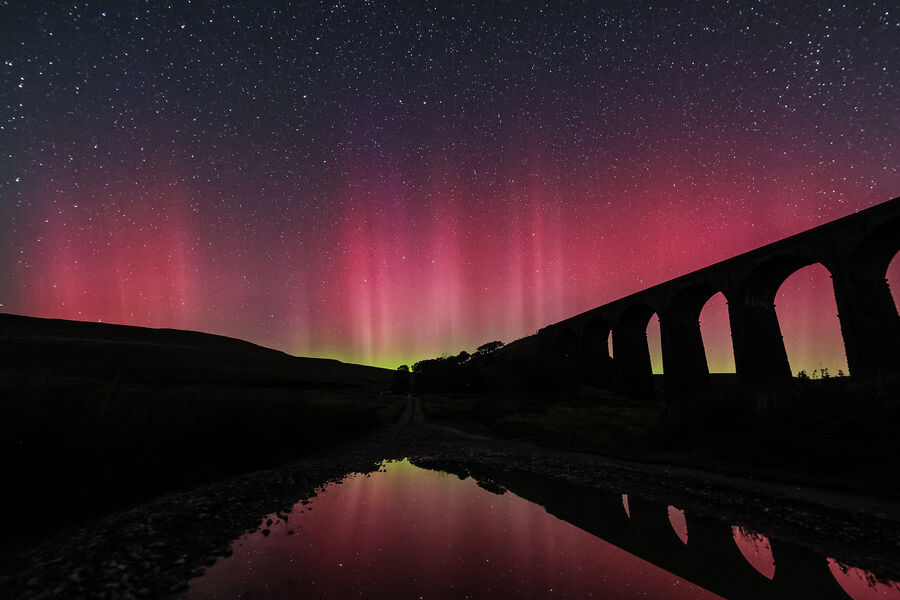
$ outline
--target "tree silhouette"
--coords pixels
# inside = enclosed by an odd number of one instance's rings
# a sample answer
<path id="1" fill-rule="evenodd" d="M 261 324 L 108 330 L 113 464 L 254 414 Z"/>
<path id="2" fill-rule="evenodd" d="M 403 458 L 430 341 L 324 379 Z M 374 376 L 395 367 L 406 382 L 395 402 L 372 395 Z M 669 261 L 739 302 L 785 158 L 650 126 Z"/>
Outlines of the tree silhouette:
<path id="1" fill-rule="evenodd" d="M 476 355 L 485 355 L 495 351 L 503 346 L 505 344 L 501 341 L 497 340 L 483 344 L 476 349 Z"/>

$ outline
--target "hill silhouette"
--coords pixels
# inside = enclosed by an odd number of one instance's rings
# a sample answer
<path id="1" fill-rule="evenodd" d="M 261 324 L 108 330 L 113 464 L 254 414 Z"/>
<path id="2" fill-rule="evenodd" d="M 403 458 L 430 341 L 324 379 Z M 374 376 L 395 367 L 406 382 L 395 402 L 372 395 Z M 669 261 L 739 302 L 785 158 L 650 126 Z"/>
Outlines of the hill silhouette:
<path id="1" fill-rule="evenodd" d="M 213 334 L 173 329 L 159 329 L 113 324 L 38 318 L 0 313 L 0 358 L 3 371 L 32 372 L 52 371 L 55 377 L 64 374 L 84 377 L 114 374 L 132 379 L 187 383 L 194 381 L 209 383 L 213 381 L 274 386 L 337 388 L 389 383 L 392 373 L 386 369 L 345 363 L 332 359 L 297 357 L 242 340 Z"/>
<path id="2" fill-rule="evenodd" d="M 393 371 L 326 359 L 296 357 L 241 340 L 198 332 L 36 318 L 0 313 L 0 488 L 16 492 L 0 495 L 0 510 L 8 514 L 53 510 L 60 497 L 66 497 L 65 520 L 102 512 L 113 506 L 172 488 L 188 486 L 226 474 L 270 465 L 364 433 L 400 415 L 387 391 L 393 382 Z M 12 529 L 40 526 L 24 521 L 11 524 Z"/>

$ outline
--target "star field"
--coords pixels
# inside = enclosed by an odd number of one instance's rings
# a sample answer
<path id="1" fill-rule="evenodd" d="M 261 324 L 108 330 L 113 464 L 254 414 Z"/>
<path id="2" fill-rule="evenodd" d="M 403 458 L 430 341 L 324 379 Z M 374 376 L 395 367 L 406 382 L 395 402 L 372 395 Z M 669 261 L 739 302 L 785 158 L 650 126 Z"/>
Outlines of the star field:
<path id="1" fill-rule="evenodd" d="M 671 3 L 634 2 L 530 4 L 326 2 L 0 2 L 0 312 L 212 331 L 300 354 L 390 366 L 478 345 L 493 338 L 509 341 L 572 314 L 899 195 L 900 6 L 892 2 L 805 3 L 757 2 Z M 843 354 L 838 341 L 815 338 L 821 313 L 835 320 L 826 271 L 779 305 L 783 328 L 806 331 L 804 354 L 837 368 Z M 900 279 L 896 258 L 888 280 Z"/>

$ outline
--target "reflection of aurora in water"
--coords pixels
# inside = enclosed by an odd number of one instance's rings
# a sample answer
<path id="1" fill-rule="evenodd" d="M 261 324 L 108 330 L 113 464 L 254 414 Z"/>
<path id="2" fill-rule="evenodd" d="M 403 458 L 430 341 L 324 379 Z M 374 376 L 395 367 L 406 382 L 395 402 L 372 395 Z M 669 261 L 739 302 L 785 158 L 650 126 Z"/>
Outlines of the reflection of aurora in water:
<path id="1" fill-rule="evenodd" d="M 753 532 L 743 527 L 735 526 L 732 528 L 735 542 L 744 557 L 756 570 L 769 579 L 773 579 L 775 572 L 775 565 L 770 542 L 766 536 Z"/>
<path id="2" fill-rule="evenodd" d="M 876 579 L 871 573 L 855 567 L 844 565 L 832 558 L 828 558 L 828 563 L 830 571 L 841 586 L 853 600 L 895 600 L 900 599 L 900 583 L 895 581 L 883 582 Z"/>
<path id="3" fill-rule="evenodd" d="M 836 563 L 783 544 L 774 544 L 765 536 L 624 495 L 575 492 L 531 475 L 509 474 L 464 479 L 451 473 L 421 469 L 405 461 L 386 463 L 378 473 L 348 476 L 340 485 L 330 485 L 306 505 L 299 502 L 285 521 L 272 514 L 264 519 L 259 531 L 236 540 L 232 557 L 218 561 L 205 575 L 191 582 L 187 600 L 221 597 L 309 598 L 350 596 L 403 598 L 433 595 L 457 597 L 607 597 L 715 598 L 718 593 L 730 598 L 799 597 L 834 598 L 898 598 L 896 583 L 868 586 L 864 570 L 838 568 Z"/>
<path id="4" fill-rule="evenodd" d="M 673 529 L 683 544 L 688 544 L 688 533 L 685 515 L 684 511 L 673 506 L 668 506 L 668 517 Z"/>
<path id="5" fill-rule="evenodd" d="M 478 486 L 475 481 L 421 469 L 406 461 L 387 463 L 384 472 L 350 476 L 340 485 L 330 486 L 307 506 L 297 505 L 287 521 L 272 521 L 268 535 L 246 535 L 235 543 L 233 555 L 210 568 L 207 575 L 192 582 L 187 598 L 240 597 L 278 598 L 351 597 L 405 598 L 436 594 L 440 597 L 584 597 L 593 593 L 600 597 L 623 598 L 658 597 L 689 599 L 718 597 L 565 522 L 549 515 L 539 506 L 509 493 L 498 496 Z"/>

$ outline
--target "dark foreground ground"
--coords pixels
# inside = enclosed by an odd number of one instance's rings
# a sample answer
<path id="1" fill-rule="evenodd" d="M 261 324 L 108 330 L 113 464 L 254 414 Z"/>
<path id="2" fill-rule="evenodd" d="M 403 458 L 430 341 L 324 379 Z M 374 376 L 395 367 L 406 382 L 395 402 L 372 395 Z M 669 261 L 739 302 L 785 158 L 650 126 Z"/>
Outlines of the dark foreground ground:
<path id="1" fill-rule="evenodd" d="M 534 443 L 545 447 L 586 452 L 656 464 L 673 464 L 720 473 L 807 486 L 900 502 L 900 438 L 895 431 L 900 419 L 900 379 L 890 376 L 877 381 L 859 382 L 846 378 L 791 382 L 777 389 L 746 391 L 739 388 L 733 376 L 714 376 L 714 385 L 707 396 L 693 400 L 691 406 L 673 407 L 660 399 L 640 401 L 584 385 L 560 392 L 421 394 L 423 411 L 430 421 L 484 436 Z"/>
<path id="2" fill-rule="evenodd" d="M 392 381 L 392 371 L 322 359 L 299 358 L 236 339 L 196 332 L 46 319 L 0 314 L 0 491 L 0 515 L 53 514 L 53 518 L 11 518 L 2 526 L 8 537 L 36 534 L 161 493 L 272 465 L 304 455 L 329 442 L 352 438 L 396 420 L 402 407 L 382 400 Z"/>
<path id="3" fill-rule="evenodd" d="M 0 562 L 0 598 L 168 598 L 183 591 L 188 581 L 229 551 L 230 542 L 243 533 L 265 527 L 261 520 L 266 514 L 287 512 L 296 501 L 315 495 L 317 487 L 351 472 L 371 472 L 385 459 L 407 457 L 420 464 L 457 464 L 473 468 L 534 473 L 571 485 L 620 492 L 627 488 L 630 497 L 678 505 L 693 514 L 712 515 L 782 540 L 798 542 L 813 551 L 852 565 L 864 565 L 882 579 L 900 579 L 900 511 L 896 505 L 802 488 L 782 486 L 702 473 L 687 469 L 643 465 L 560 451 L 549 451 L 522 444 L 473 439 L 436 427 L 411 423 L 404 427 L 390 427 L 322 454 L 310 456 L 275 469 L 236 476 L 187 491 L 167 494 L 98 519 L 68 528 L 37 543 L 6 546 Z M 30 516 L 35 519 L 54 519 L 54 514 Z"/>
<path id="4" fill-rule="evenodd" d="M 896 425 L 900 420 L 900 385 L 895 377 L 873 382 L 841 380 L 796 382 L 777 390 L 741 390 L 719 378 L 708 396 L 676 411 L 661 401 L 633 401 L 586 385 L 541 392 L 397 393 L 397 373 L 327 360 L 297 358 L 237 340 L 197 333 L 0 316 L 0 586 L 0 598 L 166 598 L 176 594 L 240 534 L 259 527 L 262 516 L 286 510 L 325 483 L 353 472 L 370 472 L 384 459 L 409 457 L 419 464 L 455 464 L 470 471 L 499 470 L 531 473 L 570 485 L 609 490 L 680 506 L 693 514 L 708 514 L 804 545 L 813 551 L 873 570 L 880 578 L 900 580 L 900 455 Z"/>

